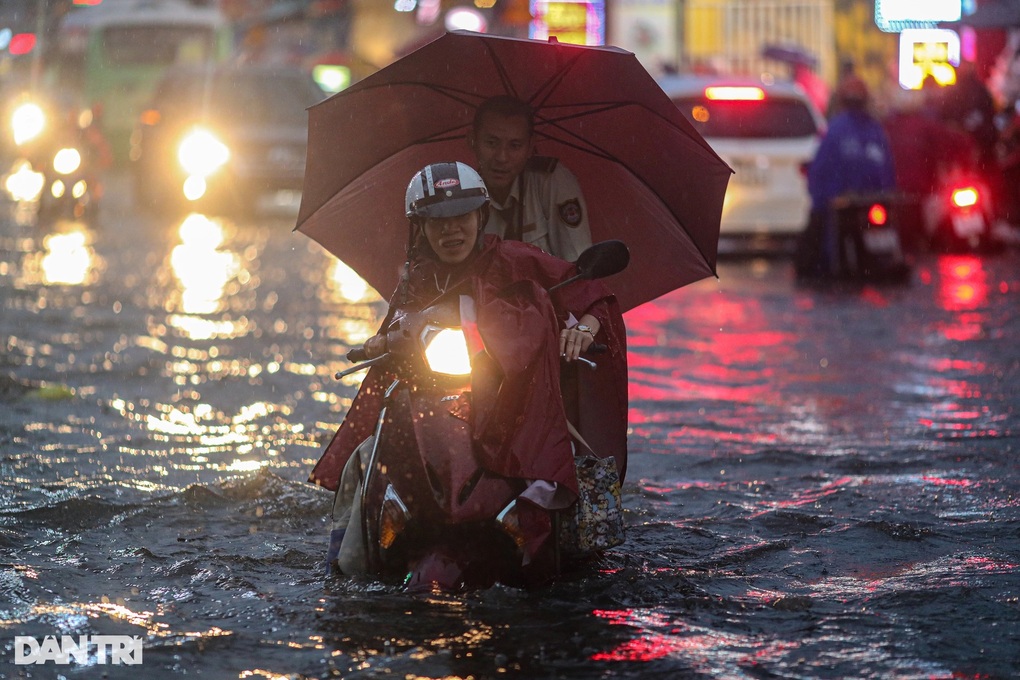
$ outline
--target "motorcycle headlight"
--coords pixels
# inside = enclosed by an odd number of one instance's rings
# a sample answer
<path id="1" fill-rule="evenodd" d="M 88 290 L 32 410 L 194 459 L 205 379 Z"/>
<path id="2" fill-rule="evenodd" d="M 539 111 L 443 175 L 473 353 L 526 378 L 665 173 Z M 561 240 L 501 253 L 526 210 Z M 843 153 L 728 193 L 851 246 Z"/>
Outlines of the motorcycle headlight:
<path id="1" fill-rule="evenodd" d="M 53 159 L 53 168 L 58 174 L 67 175 L 73 173 L 81 166 L 81 156 L 78 150 L 72 147 L 65 147 L 56 152 Z"/>
<path id="2" fill-rule="evenodd" d="M 199 128 L 190 132 L 182 140 L 178 148 L 178 160 L 182 168 L 190 175 L 195 175 L 204 177 L 213 173 L 229 160 L 230 152 L 228 147 L 209 131 Z"/>
<path id="3" fill-rule="evenodd" d="M 424 351 L 425 358 L 429 368 L 434 372 L 454 376 L 462 376 L 469 375 L 471 371 L 470 356 L 463 331 L 459 328 L 444 328 L 433 326 L 427 326 L 423 332 L 421 340 Z"/>
<path id="4" fill-rule="evenodd" d="M 33 102 L 25 102 L 17 107 L 13 112 L 11 118 L 11 125 L 15 144 L 20 145 L 32 140 L 39 136 L 45 127 L 46 117 L 41 107 Z"/>

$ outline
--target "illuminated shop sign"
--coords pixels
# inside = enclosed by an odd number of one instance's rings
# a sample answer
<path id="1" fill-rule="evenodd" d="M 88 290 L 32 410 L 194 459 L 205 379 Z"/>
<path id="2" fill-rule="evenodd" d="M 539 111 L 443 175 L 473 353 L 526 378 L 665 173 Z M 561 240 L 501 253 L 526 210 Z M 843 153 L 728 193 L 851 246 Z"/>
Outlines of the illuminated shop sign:
<path id="1" fill-rule="evenodd" d="M 580 0 L 531 0 L 531 13 L 533 20 L 530 25 L 529 36 L 534 39 L 545 40 L 554 35 L 559 42 L 584 45 L 605 45 L 605 0 L 584 1 Z"/>
<path id="2" fill-rule="evenodd" d="M 880 30 L 888 32 L 898 32 L 911 28 L 935 28 L 937 23 L 961 20 L 963 0 L 875 0 L 875 22 Z"/>
<path id="3" fill-rule="evenodd" d="M 940 85 L 947 85 L 956 81 L 956 68 L 960 63 L 960 37 L 955 31 L 943 29 L 906 29 L 900 33 L 899 64 L 899 78 L 901 86 L 907 89 L 919 89 L 926 77 L 930 76 Z"/>

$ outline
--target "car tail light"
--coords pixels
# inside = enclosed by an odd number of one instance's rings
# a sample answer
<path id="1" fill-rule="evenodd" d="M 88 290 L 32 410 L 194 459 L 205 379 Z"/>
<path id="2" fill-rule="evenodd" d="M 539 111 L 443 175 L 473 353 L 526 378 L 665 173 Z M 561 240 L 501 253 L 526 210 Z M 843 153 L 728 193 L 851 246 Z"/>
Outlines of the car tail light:
<path id="1" fill-rule="evenodd" d="M 954 189 L 952 193 L 952 202 L 955 207 L 960 208 L 969 208 L 975 206 L 978 202 L 980 196 L 978 190 L 974 187 L 969 186 Z"/>
<path id="2" fill-rule="evenodd" d="M 765 94 L 762 88 L 754 86 L 711 86 L 706 88 L 704 92 L 705 96 L 708 100 L 719 101 L 757 101 L 764 100 Z"/>
<path id="3" fill-rule="evenodd" d="M 877 203 L 871 206 L 868 211 L 868 220 L 871 225 L 878 226 L 882 226 L 886 224 L 888 219 L 888 215 L 887 210 L 884 205 Z"/>
<path id="4" fill-rule="evenodd" d="M 9 41 L 8 46 L 8 50 L 10 54 L 16 56 L 28 54 L 35 48 L 37 41 L 36 35 L 32 33 L 20 33 L 12 36 Z"/>

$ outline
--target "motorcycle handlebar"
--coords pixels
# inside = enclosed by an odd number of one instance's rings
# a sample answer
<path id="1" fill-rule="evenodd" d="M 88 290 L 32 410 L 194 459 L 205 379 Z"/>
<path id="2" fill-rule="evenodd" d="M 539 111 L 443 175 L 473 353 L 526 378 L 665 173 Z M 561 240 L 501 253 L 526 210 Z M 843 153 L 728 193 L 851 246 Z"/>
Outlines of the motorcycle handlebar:
<path id="1" fill-rule="evenodd" d="M 369 367 L 381 361 L 387 355 L 384 355 L 370 360 L 364 347 L 356 347 L 349 350 L 346 355 L 347 360 L 354 364 L 360 364 L 339 372 L 333 377 L 338 380 L 349 374 Z M 608 351 L 608 345 L 601 343 L 592 343 L 585 352 L 589 354 L 600 354 Z M 590 368 L 594 370 L 598 366 L 594 362 L 583 357 L 578 357 L 578 361 Z"/>
<path id="2" fill-rule="evenodd" d="M 347 360 L 352 363 L 359 363 L 368 360 L 368 356 L 364 347 L 356 347 L 351 349 L 350 349 L 346 355 Z"/>

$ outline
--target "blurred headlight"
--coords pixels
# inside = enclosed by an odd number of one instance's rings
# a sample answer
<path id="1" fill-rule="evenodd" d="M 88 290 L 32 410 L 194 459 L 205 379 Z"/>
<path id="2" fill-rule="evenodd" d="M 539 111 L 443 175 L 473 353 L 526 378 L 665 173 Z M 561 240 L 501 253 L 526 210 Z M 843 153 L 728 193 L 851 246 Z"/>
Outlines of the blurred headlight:
<path id="1" fill-rule="evenodd" d="M 81 166 L 81 156 L 77 149 L 70 147 L 59 149 L 53 159 L 53 168 L 57 173 L 65 175 L 75 172 Z"/>
<path id="2" fill-rule="evenodd" d="M 207 190 L 207 183 L 203 175 L 190 175 L 185 181 L 182 188 L 185 198 L 190 201 L 196 201 L 204 196 Z"/>
<path id="3" fill-rule="evenodd" d="M 5 182 L 5 188 L 14 201 L 34 201 L 38 199 L 44 187 L 44 175 L 33 170 L 28 162 L 22 162 L 15 167 L 12 173 L 7 176 Z"/>
<path id="4" fill-rule="evenodd" d="M 34 139 L 40 135 L 45 127 L 45 115 L 41 107 L 32 102 L 27 102 L 18 106 L 12 113 L 11 123 L 14 140 L 18 146 Z"/>
<path id="5" fill-rule="evenodd" d="M 230 156 L 229 148 L 209 131 L 197 128 L 187 135 L 181 142 L 178 148 L 178 159 L 181 166 L 189 175 L 195 175 L 204 177 L 210 175 L 226 163 Z"/>

